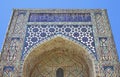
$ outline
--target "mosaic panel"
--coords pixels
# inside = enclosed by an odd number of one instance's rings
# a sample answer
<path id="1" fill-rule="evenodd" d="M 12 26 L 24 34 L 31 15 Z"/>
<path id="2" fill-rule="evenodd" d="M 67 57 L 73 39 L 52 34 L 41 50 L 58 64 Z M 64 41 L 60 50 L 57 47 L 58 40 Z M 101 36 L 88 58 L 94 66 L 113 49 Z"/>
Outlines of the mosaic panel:
<path id="1" fill-rule="evenodd" d="M 104 73 L 105 75 L 103 76 L 108 77 L 113 77 L 114 75 L 114 67 L 112 66 L 106 66 L 102 67 L 104 68 Z"/>
<path id="2" fill-rule="evenodd" d="M 108 69 L 108 68 L 112 70 L 114 70 L 114 67 L 112 66 L 103 66 L 104 70 Z"/>
<path id="3" fill-rule="evenodd" d="M 99 46 L 100 50 L 101 60 L 107 60 L 105 61 L 112 60 L 116 60 L 116 58 L 112 56 L 116 55 L 114 54 L 116 53 L 112 51 L 115 51 L 112 49 L 114 49 L 113 45 L 111 41 L 111 38 L 107 37 L 99 37 L 100 48 Z"/>
<path id="4" fill-rule="evenodd" d="M 55 25 L 28 25 L 27 28 L 26 36 L 24 44 L 24 46 L 22 54 L 22 60 L 25 56 L 23 55 L 27 54 L 29 49 L 34 45 L 36 45 L 36 44 L 41 42 L 46 39 L 50 37 L 55 36 L 59 34 L 61 34 L 61 35 L 69 37 L 81 43 L 87 47 L 87 48 L 91 50 L 94 55 L 96 55 L 96 53 L 94 39 L 92 27 L 92 25 L 57 25 L 53 24 Z"/>
<path id="5" fill-rule="evenodd" d="M 106 55 L 110 54 L 108 52 L 108 45 L 107 41 L 108 43 L 107 37 L 99 37 L 100 48 L 101 52 L 100 51 L 101 55 L 100 53 L 101 56 L 101 60 L 108 60 L 108 56 Z"/>
<path id="6" fill-rule="evenodd" d="M 107 47 L 107 37 L 99 37 L 100 46 L 103 47 Z"/>
<path id="7" fill-rule="evenodd" d="M 21 56 L 23 60 L 27 54 L 28 55 L 30 49 L 31 49 L 44 42 L 60 35 L 60 37 L 64 37 L 69 40 L 73 40 L 73 42 L 80 44 L 81 44 L 82 47 L 87 49 L 87 50 L 90 55 L 92 54 L 92 58 L 93 60 L 97 56 L 95 46 L 96 43 L 97 50 L 98 56 L 99 54 L 100 59 L 93 61 L 93 65 L 95 66 L 94 76 L 89 76 L 92 77 L 120 77 L 119 72 L 120 66 L 116 52 L 116 49 L 114 45 L 113 39 L 109 25 L 108 18 L 106 12 L 106 10 L 102 9 L 80 10 L 76 9 L 75 11 L 74 9 L 68 10 L 69 9 L 62 10 L 56 9 L 58 10 L 44 10 L 40 9 L 36 10 L 28 9 L 14 9 L 13 15 L 12 15 L 5 41 L 1 55 L 0 73 L 0 77 L 22 77 L 23 72 L 22 68 L 23 68 L 24 61 L 21 61 L 20 58 Z M 69 22 L 73 24 L 79 23 L 86 24 L 91 24 L 91 25 L 54 25 L 29 25 L 26 27 L 27 24 L 37 24 L 46 23 L 44 24 L 51 23 L 50 24 L 54 22 L 61 24 L 65 22 Z M 76 69 L 74 70 L 70 70 L 70 75 L 67 76 L 70 77 L 78 77 L 79 70 L 77 66 L 74 67 L 76 68 L 69 68 L 72 69 Z M 84 73 L 81 73 L 81 77 L 84 76 Z M 22 56 L 21 54 L 22 46 L 23 47 Z M 65 62 L 65 59 L 61 59 L 64 57 L 60 57 L 62 58 L 59 60 L 64 60 Z M 62 68 L 64 73 L 65 69 Z M 92 26 L 93 24 L 95 26 L 92 28 Z M 94 34 L 93 31 L 92 30 L 93 28 L 94 30 Z M 95 38 L 95 42 L 94 43 L 94 38 Z M 58 69 L 57 67 L 55 71 Z M 50 72 L 46 72 L 46 74 L 48 73 Z M 34 75 L 33 73 L 33 77 L 35 77 Z M 94 37 L 93 34 L 96 36 Z M 24 42 L 24 47 L 23 45 Z M 47 61 L 46 64 L 48 63 Z M 72 75 L 75 74 L 74 76 Z"/>
<path id="8" fill-rule="evenodd" d="M 90 22 L 91 20 L 91 18 L 90 13 L 31 13 L 29 17 L 28 23 L 29 22 Z"/>
<path id="9" fill-rule="evenodd" d="M 13 77 L 14 67 L 15 66 L 4 66 L 3 71 L 3 77 Z"/>
<path id="10" fill-rule="evenodd" d="M 14 71 L 14 66 L 5 66 L 3 69 L 3 71 L 9 70 L 10 71 Z"/>
<path id="11" fill-rule="evenodd" d="M 106 15 L 105 17 L 103 12 L 98 12 L 96 13 L 95 14 L 95 15 L 97 26 L 98 31 L 97 29 L 98 33 L 98 34 L 102 35 L 106 35 L 104 34 L 108 35 L 109 28 L 105 26 L 109 24 L 106 23 Z"/>
<path id="12" fill-rule="evenodd" d="M 27 12 L 27 10 L 19 10 L 18 13 L 18 17 L 20 15 L 24 15 L 25 16 Z"/>
<path id="13" fill-rule="evenodd" d="M 4 50 L 7 52 L 3 54 L 6 54 L 6 56 L 3 56 L 4 61 L 6 61 L 11 62 L 16 61 L 18 56 L 17 55 L 21 49 L 23 47 L 19 47 L 21 46 L 21 41 L 23 41 L 21 38 L 17 37 L 14 37 L 7 39 L 8 43 L 4 46 Z"/>

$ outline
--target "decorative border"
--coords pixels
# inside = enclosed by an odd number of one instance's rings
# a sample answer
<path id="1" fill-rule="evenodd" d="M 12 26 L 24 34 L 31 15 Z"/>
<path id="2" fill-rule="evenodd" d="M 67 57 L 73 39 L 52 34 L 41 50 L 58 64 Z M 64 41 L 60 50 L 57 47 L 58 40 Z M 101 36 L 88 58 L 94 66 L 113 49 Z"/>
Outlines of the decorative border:
<path id="1" fill-rule="evenodd" d="M 91 17 L 90 13 L 30 13 L 29 17 L 28 22 L 91 22 Z"/>

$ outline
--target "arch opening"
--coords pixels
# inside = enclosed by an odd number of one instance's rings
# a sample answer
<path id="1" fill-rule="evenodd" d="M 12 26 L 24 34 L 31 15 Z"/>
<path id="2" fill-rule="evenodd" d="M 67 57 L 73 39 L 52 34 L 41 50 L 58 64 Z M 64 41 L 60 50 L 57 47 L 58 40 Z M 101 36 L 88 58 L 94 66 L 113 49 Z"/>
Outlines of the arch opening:
<path id="1" fill-rule="evenodd" d="M 64 77 L 64 70 L 62 68 L 58 68 L 56 72 L 56 77 Z"/>
<path id="2" fill-rule="evenodd" d="M 68 40 L 60 37 L 58 37 L 44 43 L 32 50 L 32 51 L 27 57 L 24 62 L 23 71 L 23 76 L 21 77 L 61 77 L 59 76 L 64 77 L 95 77 L 93 73 L 94 71 L 93 61 L 88 52 L 79 45 L 74 43 L 74 42 Z"/>

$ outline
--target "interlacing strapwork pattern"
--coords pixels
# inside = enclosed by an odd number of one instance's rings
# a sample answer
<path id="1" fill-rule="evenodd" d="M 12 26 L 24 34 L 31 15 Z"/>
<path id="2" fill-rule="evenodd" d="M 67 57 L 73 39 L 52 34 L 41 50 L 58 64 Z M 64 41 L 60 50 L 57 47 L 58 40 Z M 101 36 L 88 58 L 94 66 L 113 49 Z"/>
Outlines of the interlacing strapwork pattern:
<path id="1" fill-rule="evenodd" d="M 90 49 L 96 58 L 97 58 L 95 48 L 94 38 L 93 34 L 92 25 L 74 25 L 76 24 L 72 25 L 63 25 L 65 24 L 57 25 L 58 24 L 54 25 L 56 24 L 51 25 L 47 24 L 49 25 L 28 25 L 27 28 L 26 36 L 24 45 L 24 49 L 22 55 L 22 59 L 26 56 L 23 56 L 27 53 L 29 53 L 28 50 L 34 45 L 43 41 L 48 38 L 53 37 L 60 34 L 64 36 L 66 36 L 75 40 L 81 43 Z"/>
<path id="2" fill-rule="evenodd" d="M 86 68 L 86 64 L 83 64 L 84 60 L 80 59 L 80 56 L 78 54 L 74 54 L 68 55 L 69 52 L 65 51 L 64 52 L 62 51 L 54 51 L 54 53 L 52 53 L 48 55 L 48 54 L 43 56 L 41 60 L 40 58 L 40 63 L 37 65 L 36 66 L 34 69 L 34 70 L 31 75 L 31 77 L 84 77 L 88 77 L 89 74 L 86 72 L 89 70 L 87 66 Z M 62 73 L 62 76 L 60 74 L 58 73 Z M 67 53 L 64 53 L 65 52 Z"/>
<path id="3" fill-rule="evenodd" d="M 47 59 L 44 61 L 41 60 L 41 63 L 39 63 L 40 68 L 38 67 L 41 72 L 42 69 L 42 72 L 37 76 L 37 74 L 32 73 L 36 73 L 37 67 L 35 68 L 36 70 L 32 70 L 33 72 L 31 73 L 32 77 L 49 77 L 49 76 L 53 77 L 59 77 L 59 75 L 57 76 L 57 70 L 58 70 L 58 74 L 61 73 L 65 76 L 63 77 L 120 77 L 120 65 L 116 51 L 115 45 L 113 39 L 106 11 L 105 9 L 89 9 L 91 10 L 84 9 L 80 10 L 80 9 L 38 9 L 14 9 L 13 12 L 6 37 L 1 54 L 0 61 L 0 77 L 23 77 L 23 73 L 24 63 L 26 62 L 26 58 L 29 57 L 30 53 L 39 46 L 42 46 L 43 44 L 55 39 L 59 37 L 65 39 L 74 43 L 82 47 L 86 51 L 84 56 L 89 59 L 88 66 L 93 66 L 95 67 L 89 67 L 91 72 L 92 71 L 94 72 L 94 75 L 90 76 L 87 76 L 86 69 L 88 68 L 84 68 L 85 71 L 81 72 L 82 68 L 82 66 L 85 67 L 84 65 L 85 61 L 82 65 L 74 61 L 76 58 L 76 56 L 69 58 L 66 56 L 61 56 L 57 54 L 51 58 L 51 60 Z M 52 66 L 52 68 L 50 67 L 51 63 L 53 65 L 57 65 L 61 67 L 59 67 Z M 70 68 L 66 68 L 69 66 L 62 66 L 67 64 L 67 65 L 71 64 Z M 34 58 L 30 57 L 30 60 Z M 89 64 L 90 62 L 94 64 Z M 29 68 L 24 69 L 29 70 Z M 29 76 L 24 76 L 27 77 L 31 77 Z M 59 64 L 63 64 L 61 66 Z M 29 61 L 32 62 L 28 64 L 30 64 L 33 62 Z M 31 68 L 34 67 L 33 65 Z M 28 75 L 28 71 L 27 72 Z"/>

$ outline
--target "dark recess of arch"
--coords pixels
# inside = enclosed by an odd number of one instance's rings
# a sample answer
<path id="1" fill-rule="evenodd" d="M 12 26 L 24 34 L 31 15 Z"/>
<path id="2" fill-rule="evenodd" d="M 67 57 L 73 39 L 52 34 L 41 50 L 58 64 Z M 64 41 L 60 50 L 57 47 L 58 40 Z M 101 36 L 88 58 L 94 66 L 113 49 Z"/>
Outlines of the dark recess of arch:
<path id="1" fill-rule="evenodd" d="M 62 68 L 58 68 L 56 72 L 56 77 L 64 77 L 64 70 Z"/>

